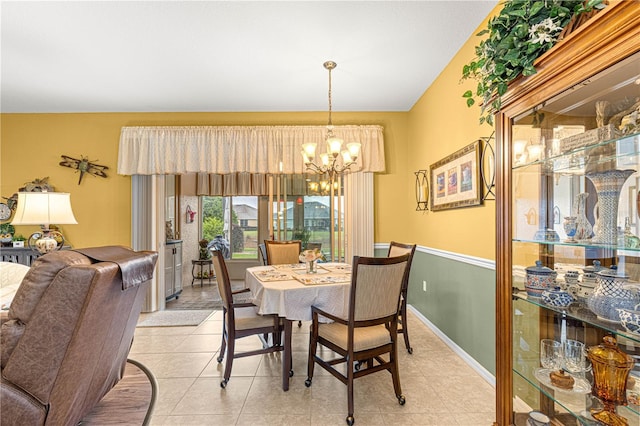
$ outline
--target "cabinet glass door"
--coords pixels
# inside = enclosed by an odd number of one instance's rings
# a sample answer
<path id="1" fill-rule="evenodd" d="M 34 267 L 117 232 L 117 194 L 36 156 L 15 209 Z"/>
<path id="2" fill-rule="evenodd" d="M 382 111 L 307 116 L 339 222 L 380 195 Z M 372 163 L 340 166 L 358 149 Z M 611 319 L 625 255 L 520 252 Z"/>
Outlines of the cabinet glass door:
<path id="1" fill-rule="evenodd" d="M 509 128 L 512 154 L 512 271 L 514 292 L 513 313 L 513 379 L 515 424 L 527 425 L 529 411 L 536 410 L 561 424 L 596 424 L 592 416 L 604 406 L 600 398 L 595 398 L 593 368 L 584 353 L 603 342 L 603 336 L 614 335 L 620 349 L 633 358 L 630 381 L 626 385 L 627 406 L 617 401 L 615 411 L 632 425 L 640 424 L 640 408 L 637 404 L 640 391 L 640 337 L 632 324 L 622 325 L 617 307 L 632 308 L 640 301 L 640 218 L 638 209 L 640 184 L 640 53 L 570 88 L 513 119 Z M 563 348 L 556 363 L 541 359 L 542 339 L 556 340 Z M 586 348 L 582 351 L 583 367 L 575 367 L 570 349 L 565 346 L 572 345 Z M 594 267 L 594 263 L 617 277 L 608 281 L 584 267 Z M 551 294 L 547 288 L 541 296 L 537 283 L 549 283 L 559 287 L 560 293 Z M 565 297 L 563 292 L 569 293 L 574 301 L 567 306 L 558 306 Z"/>

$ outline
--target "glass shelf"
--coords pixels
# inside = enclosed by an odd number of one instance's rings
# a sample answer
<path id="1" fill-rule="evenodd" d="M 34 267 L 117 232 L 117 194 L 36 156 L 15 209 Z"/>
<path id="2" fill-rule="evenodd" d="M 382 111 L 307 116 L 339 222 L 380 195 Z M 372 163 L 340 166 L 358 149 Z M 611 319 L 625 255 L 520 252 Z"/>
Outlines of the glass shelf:
<path id="1" fill-rule="evenodd" d="M 586 173 L 586 164 L 595 166 L 608 163 L 612 161 L 616 161 L 624 168 L 624 164 L 628 164 L 631 169 L 640 159 L 640 143 L 634 139 L 639 138 L 640 132 L 636 131 L 629 134 L 621 135 L 609 140 L 603 141 L 599 143 L 573 149 L 558 155 L 554 155 L 544 159 L 513 165 L 513 170 L 524 169 L 534 166 L 541 166 L 544 171 L 556 173 L 577 174 L 582 175 Z M 608 148 L 613 151 L 607 155 L 602 155 L 597 148 Z"/>
<path id="2" fill-rule="evenodd" d="M 514 384 L 519 390 L 518 394 L 527 395 L 530 402 L 534 404 L 533 409 L 547 407 L 545 411 L 550 409 L 542 400 L 549 400 L 555 404 L 551 409 L 556 414 L 566 411 L 577 420 L 579 424 L 598 425 L 589 414 L 589 408 L 602 406 L 601 400 L 593 396 L 593 377 L 590 367 L 583 372 L 572 374 L 576 380 L 581 380 L 584 385 L 578 391 L 566 391 L 550 386 L 549 382 L 543 382 L 536 377 L 536 372 L 541 368 L 539 354 L 536 349 L 537 339 L 546 337 L 558 340 L 571 339 L 583 333 L 583 337 L 589 336 L 590 345 L 600 344 L 602 336 L 608 334 L 615 334 L 619 347 L 637 359 L 640 355 L 640 336 L 625 331 L 620 324 L 601 320 L 581 303 L 575 303 L 566 308 L 560 308 L 548 306 L 538 299 L 528 297 L 524 291 L 513 292 L 515 318 L 522 318 L 521 322 L 516 321 L 515 325 L 528 326 L 539 323 L 541 328 L 548 331 L 555 330 L 550 335 L 546 334 L 541 337 L 529 334 L 526 328 L 516 327 L 514 337 L 514 358 L 513 362 Z M 617 412 L 628 420 L 630 425 L 640 424 L 640 406 L 629 403 L 629 406 L 617 406 Z M 591 391 L 587 391 L 587 382 L 591 387 Z M 594 329 L 599 332 L 594 334 Z"/>
<path id="3" fill-rule="evenodd" d="M 631 333 L 625 330 L 620 323 L 598 319 L 597 317 L 585 304 L 576 302 L 565 308 L 554 307 L 546 304 L 541 299 L 528 297 L 525 290 L 514 291 L 513 297 L 517 299 L 522 300 L 534 305 L 583 322 L 590 325 L 601 329 L 621 337 L 629 341 L 638 343 L 640 349 L 640 334 Z"/>
<path id="4" fill-rule="evenodd" d="M 592 419 L 588 412 L 588 408 L 595 406 L 602 406 L 601 402 L 594 396 L 590 393 L 581 395 L 570 392 L 557 391 L 542 384 L 538 381 L 532 373 L 519 371 L 514 368 L 514 373 L 526 381 L 531 386 L 544 394 L 545 396 L 561 406 L 565 410 L 577 418 L 580 424 L 593 425 L 600 425 L 600 423 Z M 617 406 L 617 412 L 625 417 L 640 417 L 640 406 L 629 404 L 628 406 Z M 584 397 L 584 410 L 576 411 L 575 406 L 572 406 L 576 399 Z"/>
<path id="5" fill-rule="evenodd" d="M 561 246 L 576 247 L 591 248 L 600 249 L 619 250 L 623 250 L 627 252 L 640 252 L 640 247 L 636 248 L 631 248 L 623 246 L 614 245 L 597 243 L 592 243 L 587 240 L 582 240 L 574 243 L 565 241 L 539 240 L 518 238 L 514 238 L 512 242 L 531 243 L 540 244 L 552 246 Z"/>

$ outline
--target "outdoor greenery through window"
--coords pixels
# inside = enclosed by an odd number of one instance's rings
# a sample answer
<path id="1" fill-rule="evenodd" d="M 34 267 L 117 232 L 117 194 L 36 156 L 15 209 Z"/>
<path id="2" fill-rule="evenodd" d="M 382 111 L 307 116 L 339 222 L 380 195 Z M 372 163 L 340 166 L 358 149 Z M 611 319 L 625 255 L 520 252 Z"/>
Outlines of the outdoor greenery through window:
<path id="1" fill-rule="evenodd" d="M 219 197 L 214 196 L 202 196 L 202 237 L 210 242 L 208 247 L 220 250 L 227 259 L 257 259 L 258 229 L 258 197 L 252 196 Z"/>
<path id="2" fill-rule="evenodd" d="M 265 211 L 260 216 L 260 209 L 268 209 L 269 196 L 201 196 L 202 215 L 202 238 L 207 240 L 209 248 L 220 250 L 227 259 L 258 259 L 258 245 L 265 239 L 290 240 L 301 240 L 303 249 L 307 248 L 310 242 L 315 244 L 310 247 L 320 247 L 325 255 L 330 254 L 331 242 L 331 202 L 327 186 L 310 184 L 303 175 L 290 177 L 290 181 L 282 189 L 279 201 L 274 198 L 272 208 L 271 228 L 274 235 L 268 235 L 269 223 L 261 223 L 260 220 L 269 220 Z M 337 205 L 333 206 L 334 229 L 344 229 L 344 207 L 342 203 L 340 210 Z M 342 195 L 338 202 L 343 203 Z"/>

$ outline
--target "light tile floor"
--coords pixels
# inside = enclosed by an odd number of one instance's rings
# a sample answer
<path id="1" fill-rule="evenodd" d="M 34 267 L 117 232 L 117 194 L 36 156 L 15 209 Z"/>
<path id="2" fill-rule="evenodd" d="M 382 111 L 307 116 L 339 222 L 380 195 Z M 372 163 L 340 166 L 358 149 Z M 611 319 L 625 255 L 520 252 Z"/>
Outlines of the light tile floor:
<path id="1" fill-rule="evenodd" d="M 281 390 L 281 353 L 235 359 L 230 380 L 225 390 L 220 387 L 224 364 L 216 361 L 221 341 L 222 314 L 217 310 L 199 326 L 137 328 L 130 357 L 143 363 L 153 371 L 159 383 L 159 395 L 151 425 L 344 425 L 347 412 L 346 386 L 316 365 L 312 387 L 305 387 L 309 322 L 298 328 L 294 322 L 293 348 L 294 374 L 288 393 Z M 415 351 L 410 356 L 402 345 L 399 355 L 401 384 L 407 403 L 401 407 L 395 398 L 391 378 L 387 372 L 377 373 L 355 380 L 355 425 L 460 425 L 464 426 L 491 425 L 495 416 L 495 389 L 473 370 L 416 317 L 410 313 L 409 320 L 411 343 Z M 239 339 L 238 350 L 244 350 L 261 344 L 256 336 Z"/>

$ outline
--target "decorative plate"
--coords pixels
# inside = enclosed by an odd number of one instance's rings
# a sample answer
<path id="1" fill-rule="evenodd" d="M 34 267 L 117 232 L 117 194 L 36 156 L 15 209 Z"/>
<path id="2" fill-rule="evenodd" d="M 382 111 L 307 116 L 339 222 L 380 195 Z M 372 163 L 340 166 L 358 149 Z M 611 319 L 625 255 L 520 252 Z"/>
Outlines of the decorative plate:
<path id="1" fill-rule="evenodd" d="M 587 394 L 591 392 L 591 386 L 588 381 L 582 378 L 572 376 L 575 381 L 573 389 L 569 390 L 560 388 L 553 385 L 550 378 L 550 373 L 554 370 L 548 369 L 539 368 L 534 371 L 534 375 L 539 382 L 544 385 L 557 391 L 571 393 Z"/>

